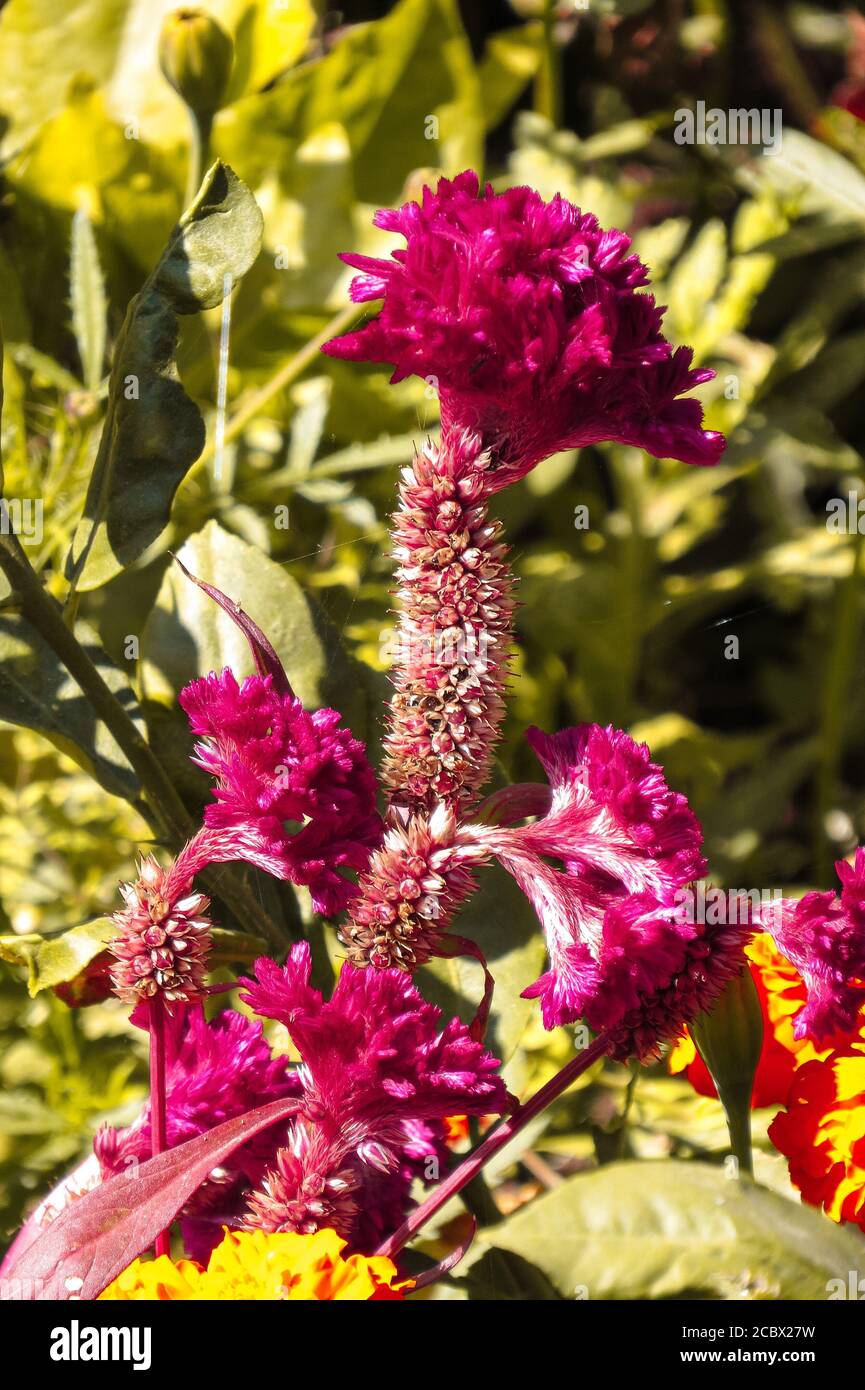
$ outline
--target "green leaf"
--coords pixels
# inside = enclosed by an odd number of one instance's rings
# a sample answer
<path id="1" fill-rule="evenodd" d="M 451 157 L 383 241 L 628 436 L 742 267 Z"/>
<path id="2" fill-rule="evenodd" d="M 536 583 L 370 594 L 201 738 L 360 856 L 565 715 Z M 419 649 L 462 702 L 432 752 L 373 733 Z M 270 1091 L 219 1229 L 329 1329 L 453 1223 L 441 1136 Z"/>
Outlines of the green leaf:
<path id="1" fill-rule="evenodd" d="M 81 521 L 75 534 L 67 563 L 67 575 L 80 590 L 99 588 L 142 554 L 167 524 L 174 491 L 204 446 L 205 430 L 201 414 L 177 380 L 173 360 L 179 330 L 177 316 L 215 307 L 249 268 L 260 250 L 262 217 L 250 192 L 228 167 L 217 163 L 209 172 L 199 194 L 178 225 L 158 266 L 129 306 L 114 356 L 105 423 Z"/>
<path id="2" fill-rule="evenodd" d="M 699 326 L 708 305 L 722 281 L 727 265 L 726 231 L 720 219 L 711 219 L 702 229 L 691 247 L 682 255 L 668 280 L 666 293 L 669 305 L 669 311 L 677 335 L 689 341 L 691 336 Z"/>
<path id="3" fill-rule="evenodd" d="M 74 215 L 72 225 L 70 271 L 70 291 L 73 326 L 82 367 L 82 376 L 85 387 L 94 394 L 99 388 L 105 354 L 107 302 L 104 282 L 92 226 L 83 208 Z"/>
<path id="4" fill-rule="evenodd" d="M 0 616 L 0 719 L 38 731 L 87 770 L 106 790 L 132 801 L 139 795 L 139 781 L 116 742 L 95 714 L 85 695 L 40 633 L 23 616 Z M 135 720 L 140 723 L 135 695 L 123 674 L 109 661 L 93 632 L 80 623 L 75 635 L 117 699 Z"/>
<path id="5" fill-rule="evenodd" d="M 481 100 L 486 128 L 491 131 L 504 119 L 527 85 L 536 76 L 543 47 L 543 26 L 537 23 L 530 23 L 494 33 L 488 39 L 478 71 L 481 88 Z"/>
<path id="6" fill-rule="evenodd" d="M 468 1272 L 464 1283 L 469 1297 L 472 1301 L 563 1301 L 563 1297 L 536 1264 L 513 1252 L 493 1247 L 487 1250 Z"/>
<path id="7" fill-rule="evenodd" d="M 11 119 L 10 147 L 15 148 L 65 102 L 70 76 L 80 72 L 106 87 L 113 116 L 118 122 L 139 121 L 143 141 L 174 149 L 183 133 L 183 107 L 162 76 L 157 63 L 158 38 L 167 5 L 148 0 L 9 0 L 0 18 L 0 87 L 3 109 Z M 262 88 L 302 56 L 316 17 L 310 0 L 208 0 L 206 8 L 232 35 L 235 46 L 235 61 L 228 98 Z M 52 44 L 45 44 L 45 34 L 53 35 Z"/>
<path id="8" fill-rule="evenodd" d="M 410 171 L 435 165 L 451 175 L 468 166 L 479 168 L 483 157 L 483 118 L 477 74 L 455 0 L 401 0 L 383 20 L 349 28 L 322 60 L 297 67 L 267 93 L 237 103 L 217 117 L 214 146 L 256 186 L 274 169 L 281 171 L 290 191 L 295 151 L 316 132 L 335 122 L 346 128 L 351 142 L 357 195 L 364 201 L 384 205 L 397 199 Z"/>
<path id="9" fill-rule="evenodd" d="M 472 939 L 481 947 L 496 983 L 487 1035 L 487 1045 L 504 1064 L 512 1057 L 536 1007 L 536 1001 L 520 998 L 521 992 L 537 978 L 543 968 L 545 949 L 537 918 L 528 900 L 511 877 L 496 864 L 479 870 L 479 888 L 452 925 L 455 933 Z M 449 1014 L 457 1013 L 465 1022 L 471 1021 L 482 993 L 482 968 L 468 956 L 437 960 L 420 971 L 422 993 Z"/>
<path id="10" fill-rule="evenodd" d="M 300 700 L 311 709 L 330 703 L 337 707 L 358 736 L 365 734 L 368 702 L 358 674 L 326 620 L 288 572 L 257 549 L 210 521 L 184 544 L 177 557 L 198 578 L 217 587 L 245 609 L 271 641 Z M 193 678 L 229 666 L 240 677 L 254 670 L 246 637 L 210 597 L 183 576 L 179 566 L 171 564 L 166 570 L 157 600 L 141 637 L 141 685 L 145 697 L 173 705 L 179 690 Z"/>
<path id="11" fill-rule="evenodd" d="M 834 221 L 846 223 L 852 219 L 865 225 L 865 177 L 852 162 L 826 144 L 792 128 L 785 128 L 781 147 L 776 155 L 758 161 L 759 172 L 766 182 L 779 189 L 784 197 L 799 194 L 799 214 L 815 213 Z"/>
<path id="12" fill-rule="evenodd" d="M 117 926 L 110 917 L 102 917 L 70 929 L 54 937 L 43 937 L 36 934 L 0 937 L 0 958 L 10 964 L 25 967 L 28 972 L 28 992 L 32 998 L 42 991 L 74 980 L 88 964 L 104 950 L 109 940 L 117 936 Z"/>
<path id="13" fill-rule="evenodd" d="M 699 1163 L 665 1160 L 654 1162 L 622 1162 L 571 1178 L 490 1230 L 468 1256 L 477 1258 L 491 1248 L 514 1252 L 543 1272 L 563 1297 L 599 1299 L 826 1299 L 829 1279 L 843 1278 L 862 1261 L 861 1238 L 817 1213 L 747 1181 L 734 1181 L 720 1169 Z"/>

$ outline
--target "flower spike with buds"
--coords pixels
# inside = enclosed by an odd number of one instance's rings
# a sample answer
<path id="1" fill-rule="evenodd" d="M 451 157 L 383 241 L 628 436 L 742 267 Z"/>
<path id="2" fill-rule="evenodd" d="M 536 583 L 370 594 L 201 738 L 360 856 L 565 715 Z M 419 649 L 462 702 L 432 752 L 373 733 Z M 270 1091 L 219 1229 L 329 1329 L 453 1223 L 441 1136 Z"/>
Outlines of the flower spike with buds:
<path id="1" fill-rule="evenodd" d="M 192 889 L 190 880 L 177 877 L 176 864 L 170 870 L 163 869 L 152 855 L 140 859 L 138 880 L 120 887 L 126 906 L 113 917 L 120 934 L 108 946 L 116 961 L 112 969 L 112 981 L 118 997 L 130 1004 L 161 997 L 169 1007 L 175 1003 L 190 1003 L 204 996 L 207 959 L 211 944 L 211 923 L 206 914 L 210 899 Z"/>
<path id="2" fill-rule="evenodd" d="M 464 433 L 437 448 L 429 443 L 411 467 L 404 468 L 394 529 L 400 619 L 390 727 L 386 739 L 385 778 L 393 803 L 430 811 L 440 799 L 468 809 L 487 778 L 503 712 L 502 696 L 508 659 L 512 611 L 511 580 L 499 523 L 489 518 L 485 504 L 490 491 L 490 460 L 476 436 Z"/>

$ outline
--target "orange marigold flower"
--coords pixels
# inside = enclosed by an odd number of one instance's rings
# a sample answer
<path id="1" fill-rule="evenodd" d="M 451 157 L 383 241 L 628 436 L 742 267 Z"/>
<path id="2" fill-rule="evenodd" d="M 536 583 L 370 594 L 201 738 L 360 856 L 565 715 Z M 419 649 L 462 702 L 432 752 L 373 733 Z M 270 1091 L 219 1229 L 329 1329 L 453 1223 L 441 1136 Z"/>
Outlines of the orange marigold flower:
<path id="1" fill-rule="evenodd" d="M 333 1230 L 323 1229 L 311 1234 L 248 1232 L 228 1232 L 213 1252 L 206 1269 L 194 1262 L 180 1259 L 176 1264 L 164 1256 L 154 1260 L 136 1260 L 99 1296 L 103 1300 L 143 1300 L 268 1301 L 272 1300 L 331 1301 L 402 1300 L 401 1290 L 412 1287 L 412 1281 L 394 1282 L 398 1270 L 388 1258 L 353 1255 L 346 1259 L 341 1256 L 346 1244 Z"/>
<path id="2" fill-rule="evenodd" d="M 455 1146 L 467 1140 L 469 1136 L 469 1130 L 468 1115 L 458 1114 L 444 1118 L 445 1132 L 445 1141 L 450 1146 Z"/>
<path id="3" fill-rule="evenodd" d="M 865 1052 L 855 1046 L 834 1052 L 826 1060 L 809 1062 L 796 1070 L 785 1109 L 775 1117 L 768 1132 L 773 1143 L 789 1160 L 790 1178 L 807 1203 L 821 1207 L 834 1221 L 856 1223 L 865 1232 Z"/>
<path id="4" fill-rule="evenodd" d="M 807 1001 L 806 985 L 796 968 L 780 954 L 768 932 L 753 936 L 745 949 L 760 1001 L 764 1024 L 764 1038 L 752 1096 L 752 1108 L 783 1104 L 786 1100 L 794 1073 L 807 1062 L 829 1056 L 831 1047 L 818 1048 L 808 1038 L 798 1039 L 794 1036 L 793 1019 Z M 669 1070 L 674 1073 L 686 1071 L 687 1078 L 699 1094 L 714 1097 L 717 1093 L 711 1077 L 687 1030 L 673 1048 L 668 1059 Z"/>

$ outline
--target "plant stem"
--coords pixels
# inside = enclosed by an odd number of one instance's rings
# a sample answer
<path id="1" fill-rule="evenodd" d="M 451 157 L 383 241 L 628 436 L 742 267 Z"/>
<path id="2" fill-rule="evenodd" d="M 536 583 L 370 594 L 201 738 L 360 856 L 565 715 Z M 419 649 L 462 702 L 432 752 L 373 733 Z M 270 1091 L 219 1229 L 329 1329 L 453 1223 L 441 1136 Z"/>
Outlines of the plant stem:
<path id="1" fill-rule="evenodd" d="M 857 638 L 861 620 L 861 601 L 860 586 L 865 558 L 865 546 L 862 535 L 857 531 L 853 541 L 853 553 L 849 575 L 838 587 L 838 597 L 834 607 L 834 626 L 822 695 L 819 734 L 820 761 L 818 766 L 815 803 L 814 852 L 816 881 L 825 887 L 831 878 L 831 860 L 826 829 L 826 818 L 836 798 L 848 705 L 848 696 L 857 654 Z"/>
<path id="2" fill-rule="evenodd" d="M 197 112 L 190 107 L 189 111 L 191 131 L 188 172 L 184 208 L 190 208 L 198 192 L 210 162 L 210 145 L 214 114 Z"/>
<path id="3" fill-rule="evenodd" d="M 115 697 L 98 670 L 64 621 L 59 606 L 43 589 L 15 535 L 0 535 L 0 564 L 17 593 L 23 614 L 32 622 L 79 685 L 92 707 L 116 740 L 145 788 L 164 832 L 174 839 L 183 839 L 194 832 L 195 827 L 175 787 L 130 717 Z"/>
<path id="4" fill-rule="evenodd" d="M 468 1211 L 474 1216 L 481 1227 L 497 1223 L 503 1218 L 483 1173 L 479 1170 L 462 1191 L 461 1198 Z M 477 1145 L 480 1138 L 478 1119 L 472 1116 L 469 1120 L 469 1132 L 473 1145 Z"/>
<path id="5" fill-rule="evenodd" d="M 737 1161 L 739 1172 L 747 1174 L 754 1178 L 750 1105 L 752 1084 L 729 1094 L 724 1100 L 724 1109 L 730 1141 L 731 1152 Z"/>
<path id="6" fill-rule="evenodd" d="M 535 89 L 535 106 L 538 113 L 550 120 L 556 130 L 562 125 L 562 68 L 561 53 L 555 33 L 557 0 L 545 0 L 542 22 L 542 43 L 541 62 Z"/>
<path id="7" fill-rule="evenodd" d="M 155 828 L 176 852 L 197 828 L 172 782 L 134 722 L 114 695 L 64 619 L 59 604 L 43 589 L 16 535 L 0 533 L 0 566 L 11 583 L 23 614 L 40 633 L 75 680 L 98 717 L 110 732 L 140 780 L 155 820 Z M 213 892 L 217 880 L 222 884 L 217 893 L 235 914 L 242 925 L 258 929 L 272 944 L 280 944 L 280 933 L 251 891 L 224 867 L 219 870 L 209 870 L 202 876 Z"/>
<path id="8" fill-rule="evenodd" d="M 480 1173 L 485 1164 L 510 1142 L 530 1121 L 556 1099 L 587 1069 L 606 1054 L 611 1041 L 606 1034 L 601 1034 L 587 1049 L 573 1058 L 566 1066 L 511 1116 L 503 1120 L 475 1151 L 465 1159 L 377 1250 L 377 1254 L 393 1258 L 438 1211 Z"/>
<path id="9" fill-rule="evenodd" d="M 167 1149 L 165 1024 L 163 1000 L 158 996 L 149 1002 L 149 1053 L 150 1075 L 151 1145 L 151 1157 L 156 1157 Z M 155 1253 L 157 1257 L 170 1254 L 170 1239 L 168 1230 L 163 1230 L 155 1239 Z"/>

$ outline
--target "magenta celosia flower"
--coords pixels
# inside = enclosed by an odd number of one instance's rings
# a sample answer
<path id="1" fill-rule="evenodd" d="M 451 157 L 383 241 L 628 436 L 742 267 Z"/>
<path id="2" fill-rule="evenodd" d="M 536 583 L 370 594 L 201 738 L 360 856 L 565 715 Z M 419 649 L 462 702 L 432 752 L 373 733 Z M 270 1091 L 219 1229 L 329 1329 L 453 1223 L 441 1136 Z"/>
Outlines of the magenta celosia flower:
<path id="1" fill-rule="evenodd" d="M 194 760 L 215 778 L 215 802 L 205 809 L 205 824 L 229 843 L 238 832 L 254 845 L 244 857 L 282 878 L 309 888 L 315 909 L 328 915 L 345 907 L 355 889 L 349 875 L 365 867 L 382 831 L 375 805 L 376 782 L 362 745 L 341 722 L 338 712 L 326 708 L 309 714 L 291 692 L 277 693 L 271 676 L 250 675 L 240 685 L 227 667 L 220 675 L 213 673 L 186 686 L 179 699 L 199 740 Z"/>
<path id="2" fill-rule="evenodd" d="M 689 348 L 673 349 L 661 332 L 662 312 L 650 294 L 638 293 L 649 277 L 623 232 L 601 229 L 596 218 L 557 196 L 546 204 L 537 192 L 523 186 L 495 195 L 489 185 L 479 196 L 478 177 L 469 171 L 424 191 L 422 201 L 376 214 L 376 226 L 404 235 L 407 244 L 388 261 L 350 254 L 342 258 L 360 272 L 351 285 L 355 301 L 384 300 L 380 315 L 359 330 L 329 343 L 324 351 L 345 358 L 393 363 L 394 382 L 414 373 L 435 383 L 441 399 L 443 427 L 476 431 L 493 456 L 498 488 L 525 474 L 537 461 L 559 450 L 613 440 L 696 465 L 716 463 L 726 443 L 721 434 L 703 430 L 700 403 L 679 397 L 714 374 L 692 368 Z"/>
<path id="3" fill-rule="evenodd" d="M 840 898 L 831 892 L 810 892 L 797 902 L 788 900 L 760 909 L 760 925 L 772 934 L 779 950 L 796 968 L 804 980 L 808 991 L 807 1003 L 796 1016 L 793 1029 L 797 1038 L 809 1037 L 820 1043 L 836 1032 L 855 1032 L 859 1012 L 865 1002 L 865 849 L 859 847 L 851 864 L 841 859 L 835 866 L 842 886 Z"/>
<path id="4" fill-rule="evenodd" d="M 458 831 L 488 776 L 502 718 L 513 610 L 512 582 L 499 525 L 486 514 L 489 497 L 555 451 L 610 439 L 694 463 L 715 463 L 725 444 L 721 435 L 703 430 L 701 405 L 678 397 L 713 373 L 691 369 L 688 349 L 674 350 L 661 334 L 661 311 L 641 288 L 648 278 L 624 233 L 602 231 L 596 219 L 557 197 L 548 204 L 526 187 L 495 195 L 469 171 L 395 212 L 379 212 L 376 225 L 402 233 L 407 245 L 388 261 L 348 255 L 343 258 L 360 272 L 351 289 L 355 300 L 383 299 L 379 317 L 325 347 L 335 356 L 392 362 L 395 381 L 415 372 L 436 385 L 442 404 L 441 443 L 428 445 L 403 473 L 394 529 L 399 627 L 384 773 L 390 801 L 387 846 L 371 860 L 342 936 L 355 962 L 412 969 L 440 949 L 453 911 L 467 892 L 465 859 L 476 846 Z M 423 879 L 444 881 L 431 902 Z M 419 867 L 431 855 L 438 863 Z"/>
<path id="5" fill-rule="evenodd" d="M 177 1012 L 167 1020 L 166 1125 L 169 1148 L 201 1135 L 223 1122 L 276 1099 L 300 1093 L 300 1080 L 283 1057 L 273 1057 L 260 1023 L 229 1009 L 208 1023 L 199 1007 Z M 215 1171 L 190 1202 L 181 1217 L 185 1247 L 194 1258 L 204 1259 L 221 1237 L 223 1224 L 238 1224 L 250 1186 L 261 1181 L 278 1139 L 267 1131 L 236 1150 L 229 1164 Z M 119 1130 L 104 1125 L 93 1140 L 102 1180 L 117 1175 L 134 1176 L 135 1165 L 150 1158 L 152 1142 L 151 1109 L 149 1102 L 129 1128 Z"/>
<path id="6" fill-rule="evenodd" d="M 436 1177 L 445 1153 L 443 1121 L 448 1114 L 500 1114 L 507 1106 L 507 1093 L 497 1073 L 498 1061 L 473 1040 L 458 1018 L 441 1027 L 441 1012 L 422 998 L 407 975 L 397 970 L 362 971 L 346 963 L 329 1002 L 310 985 L 311 958 L 308 944 L 295 945 L 284 968 L 265 958 L 256 963 L 256 979 L 243 981 L 246 1001 L 255 1012 L 284 1023 L 301 1057 L 301 1108 L 274 1165 L 250 1201 L 248 1223 L 269 1230 L 309 1231 L 329 1225 L 355 1243 L 376 1238 L 403 1213 L 414 1176 Z"/>
<path id="7" fill-rule="evenodd" d="M 705 873 L 701 829 L 684 796 L 671 790 L 647 750 L 621 731 L 588 724 L 548 736 L 533 728 L 527 735 L 550 781 L 550 802 L 545 815 L 527 826 L 481 825 L 462 827 L 456 840 L 485 848 L 513 875 L 534 906 L 547 936 L 550 969 L 523 993 L 540 998 L 546 1027 L 584 1019 L 594 1030 L 614 1033 L 616 1055 L 646 1054 L 710 1002 L 741 963 L 745 926 L 714 928 L 688 921 L 681 909 L 681 890 Z"/>

